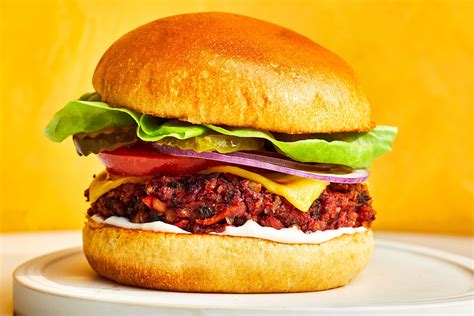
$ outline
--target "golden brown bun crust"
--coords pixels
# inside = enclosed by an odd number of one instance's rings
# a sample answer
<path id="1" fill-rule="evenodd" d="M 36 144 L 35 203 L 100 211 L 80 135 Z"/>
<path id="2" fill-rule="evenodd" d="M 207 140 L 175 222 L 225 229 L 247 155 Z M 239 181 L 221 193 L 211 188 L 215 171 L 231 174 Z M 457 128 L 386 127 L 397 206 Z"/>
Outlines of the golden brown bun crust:
<path id="1" fill-rule="evenodd" d="M 167 118 L 175 118 L 197 124 L 205 123 L 254 128 L 285 133 L 324 133 L 346 131 L 366 131 L 371 129 L 370 108 L 352 69 L 338 56 L 305 37 L 285 28 L 252 18 L 231 14 L 214 12 L 179 15 L 157 20 L 142 26 L 124 35 L 107 50 L 96 68 L 93 79 L 94 88 L 101 95 L 102 99 L 112 105 L 130 108 L 139 112 Z"/>
<path id="2" fill-rule="evenodd" d="M 342 236 L 319 245 L 297 244 L 282 244 L 261 239 L 210 235 L 189 235 L 125 229 L 97 223 L 89 219 L 83 231 L 84 252 L 92 268 L 100 275 L 123 284 L 154 289 L 191 292 L 254 293 L 299 292 L 325 290 L 346 285 L 365 267 L 373 251 L 372 231 Z"/>

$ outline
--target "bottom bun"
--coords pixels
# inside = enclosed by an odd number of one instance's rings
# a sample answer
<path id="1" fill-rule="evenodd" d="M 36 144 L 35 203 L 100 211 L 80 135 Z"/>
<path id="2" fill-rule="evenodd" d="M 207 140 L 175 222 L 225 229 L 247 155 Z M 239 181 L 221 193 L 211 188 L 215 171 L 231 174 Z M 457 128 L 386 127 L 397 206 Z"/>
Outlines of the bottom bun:
<path id="1" fill-rule="evenodd" d="M 255 293 L 300 292 L 325 290 L 346 285 L 365 267 L 373 251 L 373 240 L 371 231 L 342 236 L 320 244 L 284 244 L 261 239 L 203 234 L 176 234 L 127 229 L 97 223 L 89 219 L 83 231 L 84 253 L 92 268 L 100 275 L 123 284 L 153 289 L 190 292 Z"/>

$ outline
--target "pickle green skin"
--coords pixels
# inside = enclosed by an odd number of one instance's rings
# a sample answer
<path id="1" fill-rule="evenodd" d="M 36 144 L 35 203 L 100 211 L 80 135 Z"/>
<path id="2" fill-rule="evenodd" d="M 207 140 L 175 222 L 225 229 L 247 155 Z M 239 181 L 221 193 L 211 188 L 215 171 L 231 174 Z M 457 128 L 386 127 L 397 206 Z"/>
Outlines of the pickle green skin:
<path id="1" fill-rule="evenodd" d="M 263 150 L 264 146 L 264 142 L 263 139 L 253 138 L 241 138 L 232 136 L 217 134 L 208 134 L 210 135 L 199 136 L 192 138 L 182 140 L 171 137 L 167 137 L 161 140 L 157 141 L 158 144 L 170 146 L 179 148 L 183 150 L 192 150 L 196 152 L 206 152 L 215 151 L 221 153 L 228 153 L 240 151 L 252 151 Z"/>
<path id="2" fill-rule="evenodd" d="M 74 143 L 78 154 L 86 156 L 90 154 L 97 154 L 100 152 L 105 150 L 110 151 L 128 145 L 132 145 L 139 140 L 138 139 L 134 126 L 119 128 L 114 128 L 94 133 L 81 133 L 73 135 Z"/>
<path id="3" fill-rule="evenodd" d="M 100 101 L 100 97 L 95 93 L 82 96 L 80 100 L 70 101 L 64 108 L 57 112 L 46 128 L 45 132 L 47 137 L 56 142 L 61 142 L 67 137 L 83 133 L 92 133 L 113 128 L 133 127 L 138 138 L 147 142 L 158 142 L 162 144 L 198 151 L 217 151 L 224 153 L 236 151 L 261 149 L 264 142 L 272 145 L 279 152 L 296 161 L 303 162 L 336 164 L 348 166 L 352 168 L 368 168 L 373 159 L 391 150 L 398 129 L 390 126 L 378 126 L 369 132 L 361 133 L 352 132 L 328 134 L 317 134 L 299 135 L 296 139 L 282 135 L 278 137 L 267 131 L 262 131 L 250 128 L 241 128 L 210 125 L 197 125 L 173 119 L 165 119 L 135 112 L 125 108 L 112 107 L 105 103 Z"/>
<path id="4" fill-rule="evenodd" d="M 208 134 L 210 135 L 199 136 L 192 138 L 182 140 L 171 137 L 164 138 L 156 142 L 157 144 L 170 146 L 179 148 L 183 150 L 192 150 L 198 152 L 204 152 L 215 151 L 221 153 L 228 153 L 240 151 L 255 151 L 262 150 L 265 142 L 261 139 L 249 138 L 242 138 L 217 134 Z M 120 147 L 133 144 L 138 141 L 135 130 L 128 128 L 116 128 L 116 129 L 93 133 L 81 133 L 73 136 L 74 141 L 78 154 L 86 156 L 90 154 L 97 154 L 103 150 L 111 151 Z"/>

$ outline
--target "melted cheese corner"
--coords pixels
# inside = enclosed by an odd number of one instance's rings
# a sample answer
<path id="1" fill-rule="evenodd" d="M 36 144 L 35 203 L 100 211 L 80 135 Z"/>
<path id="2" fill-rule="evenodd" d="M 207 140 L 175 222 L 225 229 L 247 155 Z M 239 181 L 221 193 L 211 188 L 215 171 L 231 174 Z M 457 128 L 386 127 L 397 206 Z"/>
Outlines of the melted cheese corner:
<path id="1" fill-rule="evenodd" d="M 284 197 L 300 211 L 307 212 L 315 200 L 322 194 L 329 182 L 325 181 L 300 177 L 273 172 L 264 172 L 265 176 L 236 167 L 232 166 L 219 166 L 209 168 L 200 172 L 204 174 L 217 173 L 230 173 L 261 184 L 269 191 Z"/>
<path id="2" fill-rule="evenodd" d="M 127 177 L 117 176 L 109 174 L 105 169 L 101 173 L 97 174 L 91 183 L 89 187 L 89 197 L 90 203 L 93 203 L 104 194 L 116 188 L 125 183 L 142 183 L 147 181 L 151 177 Z"/>

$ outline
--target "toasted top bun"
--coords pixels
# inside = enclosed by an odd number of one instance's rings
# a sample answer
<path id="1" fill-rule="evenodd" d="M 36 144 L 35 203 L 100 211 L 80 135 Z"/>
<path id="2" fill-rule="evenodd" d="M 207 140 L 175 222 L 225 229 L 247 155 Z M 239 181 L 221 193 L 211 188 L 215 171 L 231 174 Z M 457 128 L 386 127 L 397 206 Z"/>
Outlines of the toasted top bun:
<path id="1" fill-rule="evenodd" d="M 371 129 L 370 108 L 352 69 L 338 56 L 307 38 L 283 27 L 248 17 L 232 14 L 212 12 L 180 15 L 157 20 L 142 26 L 124 35 L 108 49 L 98 64 L 93 77 L 93 85 L 104 101 L 114 106 L 126 107 L 139 112 L 167 118 L 175 118 L 197 124 L 205 123 L 254 128 L 291 134 L 340 132 L 345 131 L 367 131 Z"/>

